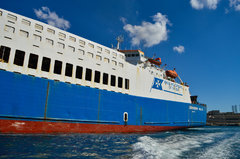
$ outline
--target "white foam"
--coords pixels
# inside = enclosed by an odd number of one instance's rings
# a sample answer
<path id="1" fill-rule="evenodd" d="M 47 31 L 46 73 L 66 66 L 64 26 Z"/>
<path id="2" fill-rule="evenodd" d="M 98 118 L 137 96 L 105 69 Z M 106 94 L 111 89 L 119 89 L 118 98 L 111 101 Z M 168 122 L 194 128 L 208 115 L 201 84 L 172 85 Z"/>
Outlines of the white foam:
<path id="1" fill-rule="evenodd" d="M 166 138 L 152 138 L 148 136 L 144 136 L 139 138 L 139 142 L 135 143 L 133 146 L 134 153 L 133 158 L 137 159 L 140 158 L 149 158 L 156 159 L 154 158 L 161 159 L 161 158 L 168 159 L 172 159 L 177 158 L 182 155 L 183 152 L 186 152 L 198 147 L 201 147 L 202 144 L 208 143 L 212 143 L 217 136 L 221 136 L 223 134 L 221 133 L 208 133 L 210 134 L 192 135 L 186 135 L 180 134 L 172 135 Z"/>
<path id="2" fill-rule="evenodd" d="M 235 150 L 232 150 L 232 145 L 237 144 L 235 143 L 240 143 L 240 138 L 239 140 L 240 134 L 240 133 L 236 133 L 236 134 L 219 142 L 215 145 L 207 149 L 207 151 L 203 152 L 199 158 L 200 159 L 204 159 L 208 158 L 215 159 L 225 159 L 233 157 L 233 153 L 231 153 Z"/>

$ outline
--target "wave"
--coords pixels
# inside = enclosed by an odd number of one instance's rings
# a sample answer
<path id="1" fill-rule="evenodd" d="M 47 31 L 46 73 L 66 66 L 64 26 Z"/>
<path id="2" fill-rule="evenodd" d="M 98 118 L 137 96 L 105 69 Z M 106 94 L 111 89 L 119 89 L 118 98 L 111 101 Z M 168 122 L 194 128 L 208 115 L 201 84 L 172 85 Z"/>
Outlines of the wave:
<path id="1" fill-rule="evenodd" d="M 134 159 L 143 158 L 149 158 L 156 159 L 154 158 L 161 159 L 161 158 L 168 159 L 172 159 L 182 157 L 187 158 L 183 156 L 182 156 L 184 152 L 187 152 L 200 147 L 204 144 L 209 144 L 214 142 L 215 138 L 219 137 L 224 134 L 222 133 L 207 133 L 209 134 L 194 135 L 196 136 L 191 135 L 177 134 L 164 138 L 153 138 L 149 136 L 145 136 L 138 138 L 138 142 L 134 144 L 133 143 L 133 148 L 134 152 L 133 157 Z"/>

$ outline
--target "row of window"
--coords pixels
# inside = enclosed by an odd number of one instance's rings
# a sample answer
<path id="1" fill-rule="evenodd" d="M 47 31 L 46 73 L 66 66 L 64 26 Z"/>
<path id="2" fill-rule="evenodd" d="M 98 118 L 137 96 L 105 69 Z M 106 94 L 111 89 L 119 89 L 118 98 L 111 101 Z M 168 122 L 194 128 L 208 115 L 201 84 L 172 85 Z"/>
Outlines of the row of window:
<path id="1" fill-rule="evenodd" d="M 17 16 L 11 14 L 7 14 L 7 18 L 12 21 L 17 21 Z M 43 32 L 43 26 L 39 24 L 35 24 L 35 27 L 36 31 L 41 33 L 42 30 Z M 66 38 L 66 34 L 60 32 L 59 31 L 58 36 L 60 40 L 65 40 Z M 23 19 L 21 20 L 22 24 L 29 26 L 31 25 L 31 22 L 29 20 Z M 14 27 L 6 25 L 5 28 L 5 30 L 8 30 L 14 33 L 15 29 Z M 30 36 L 29 35 L 29 33 L 27 31 L 21 30 L 20 33 L 21 34 L 26 37 Z M 50 34 L 55 35 L 55 30 L 53 29 L 47 28 L 47 32 Z M 82 47 L 84 47 L 86 43 L 83 40 L 79 39 L 79 45 Z M 71 36 L 69 36 L 69 40 L 73 42 L 74 42 L 78 41 L 76 39 L 78 38 Z M 96 46 L 96 48 L 97 52 L 101 53 L 103 50 L 103 48 L 99 46 Z M 35 39 L 39 39 L 37 40 L 41 41 L 41 36 L 37 35 L 35 35 Z M 88 43 L 88 46 L 91 48 L 95 48 L 94 44 L 90 43 Z M 110 54 L 110 50 L 106 49 L 105 48 L 105 53 L 106 53 Z M 112 52 L 112 55 L 116 57 L 117 55 L 117 53 L 116 52 Z M 52 46 L 53 44 L 53 40 L 49 39 L 49 42 Z M 123 59 L 124 59 L 124 55 L 120 54 L 119 57 Z M 64 44 L 62 45 L 63 49 L 65 47 Z M 0 15 L 1 17 L 2 13 L 0 10 Z"/>
<path id="2" fill-rule="evenodd" d="M 102 84 L 107 85 L 109 85 L 108 84 L 110 80 L 110 85 L 116 87 L 123 88 L 123 79 L 122 77 L 118 77 L 118 78 L 114 75 L 110 75 L 106 73 L 104 73 L 101 75 L 100 71 L 95 71 L 94 74 L 94 79 L 92 78 L 93 72 L 90 68 L 86 68 L 85 73 L 85 79 L 86 81 L 90 81 L 94 80 L 94 82 L 99 83 L 100 83 L 100 79 L 102 78 Z M 10 55 L 11 48 L 5 46 L 1 46 L 0 49 L 0 62 L 4 62 L 8 64 Z M 21 66 L 24 64 L 25 52 L 20 50 L 16 50 L 15 53 L 14 62 L 12 62 L 16 65 Z M 28 64 L 28 68 L 35 69 L 37 69 L 39 57 L 38 55 L 31 53 L 30 52 Z M 43 57 L 42 60 L 41 70 L 46 72 L 50 72 L 51 59 L 47 57 Z M 60 60 L 55 60 L 54 63 L 54 68 L 53 73 L 56 74 L 61 75 L 62 73 L 62 68 L 63 62 L 59 61 Z M 67 63 L 66 62 L 65 72 L 65 76 L 72 77 L 73 75 L 73 64 Z M 75 78 L 80 79 L 82 79 L 83 72 L 83 68 L 80 66 L 76 66 Z M 129 79 L 125 79 L 125 89 L 129 89 Z M 116 81 L 118 82 L 116 86 L 116 82 Z"/>
<path id="3" fill-rule="evenodd" d="M 14 33 L 15 32 L 15 28 L 7 25 L 5 27 L 5 31 L 12 32 Z M 117 65 L 117 61 L 113 60 L 112 59 L 112 64 L 115 66 L 120 65 L 118 66 L 123 68 L 123 63 L 119 62 Z M 20 30 L 20 35 L 26 37 L 30 36 L 29 35 L 29 33 L 23 30 Z M 34 40 L 39 41 L 39 43 L 42 39 L 42 37 L 38 35 L 34 34 L 33 35 Z M 54 41 L 50 39 L 46 38 L 46 40 L 47 44 L 52 45 L 54 44 Z M 60 42 L 58 42 L 58 47 L 63 49 L 65 48 L 65 44 L 64 44 Z M 85 53 L 85 51 L 81 49 L 78 49 L 77 52 L 82 55 L 86 54 Z M 98 61 L 102 61 L 102 56 L 98 55 L 96 55 L 96 60 Z M 69 45 L 68 48 L 70 50 L 73 52 L 75 52 L 75 47 Z M 94 56 L 94 54 L 90 52 L 87 53 L 88 57 L 93 58 Z M 104 62 L 109 63 L 110 63 L 110 62 L 109 58 L 104 58 Z"/>

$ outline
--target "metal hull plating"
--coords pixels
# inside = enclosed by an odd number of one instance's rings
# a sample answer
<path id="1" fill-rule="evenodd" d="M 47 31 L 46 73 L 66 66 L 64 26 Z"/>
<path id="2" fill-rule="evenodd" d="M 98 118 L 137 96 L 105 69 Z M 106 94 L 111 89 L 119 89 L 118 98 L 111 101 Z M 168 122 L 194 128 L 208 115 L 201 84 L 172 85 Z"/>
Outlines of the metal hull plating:
<path id="1" fill-rule="evenodd" d="M 0 69 L 0 101 L 0 132 L 3 133 L 85 133 L 126 132 L 151 132 L 177 129 L 189 127 L 202 126 L 206 124 L 206 107 L 187 103 L 176 102 L 135 96 L 104 90 L 83 86 L 55 81 L 6 71 Z M 123 116 L 124 112 L 128 112 L 128 121 L 124 123 Z"/>

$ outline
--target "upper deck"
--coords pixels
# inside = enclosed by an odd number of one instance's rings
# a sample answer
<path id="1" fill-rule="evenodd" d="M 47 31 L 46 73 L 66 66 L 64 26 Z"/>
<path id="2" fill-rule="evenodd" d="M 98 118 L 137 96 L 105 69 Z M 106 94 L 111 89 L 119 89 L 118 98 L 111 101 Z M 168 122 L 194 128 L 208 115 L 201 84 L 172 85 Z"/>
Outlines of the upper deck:
<path id="1" fill-rule="evenodd" d="M 43 23 L 17 14 L 0 9 L 0 33 L 1 57 L 0 68 L 9 71 L 58 81 L 101 89 L 138 96 L 184 102 L 190 102 L 190 96 L 188 88 L 165 78 L 165 70 L 151 66 L 143 62 L 145 58 L 143 54 L 140 51 L 140 61 L 135 63 L 131 62 L 133 55 L 132 57 L 126 53 L 121 52 L 102 45 Z M 156 79 L 162 80 L 162 87 L 166 91 L 160 91 L 154 88 L 154 84 Z"/>

